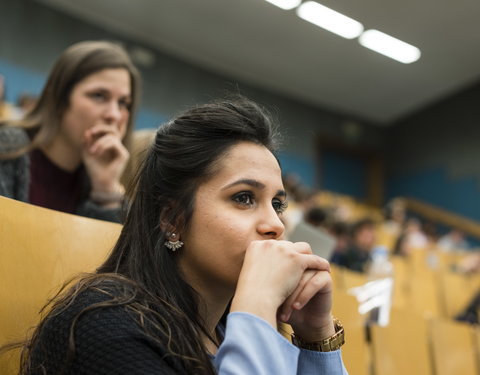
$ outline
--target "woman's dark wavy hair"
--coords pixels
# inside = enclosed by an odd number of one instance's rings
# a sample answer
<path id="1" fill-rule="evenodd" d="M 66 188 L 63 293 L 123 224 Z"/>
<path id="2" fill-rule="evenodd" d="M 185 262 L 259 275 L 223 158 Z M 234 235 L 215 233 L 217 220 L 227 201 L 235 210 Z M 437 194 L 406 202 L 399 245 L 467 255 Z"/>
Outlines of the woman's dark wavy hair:
<path id="1" fill-rule="evenodd" d="M 188 229 L 195 204 L 195 196 L 198 186 L 215 174 L 218 169 L 218 163 L 229 149 L 240 142 L 250 142 L 264 146 L 274 154 L 277 148 L 275 129 L 269 116 L 264 109 L 246 98 L 237 97 L 233 99 L 214 102 L 192 108 L 159 128 L 154 141 L 147 153 L 133 185 L 134 192 L 122 232 L 111 254 L 95 275 L 85 278 L 54 303 L 50 315 L 63 311 L 81 291 L 90 288 L 102 288 L 107 279 L 122 285 L 120 296 L 116 295 L 109 301 L 88 308 L 116 305 L 124 305 L 137 314 L 139 324 L 148 336 L 168 352 L 165 360 L 182 373 L 195 374 L 216 374 L 202 340 L 202 336 L 215 340 L 207 330 L 198 313 L 203 302 L 200 297 L 185 280 L 177 264 L 176 254 L 165 247 L 167 227 L 173 227 L 180 233 Z M 23 354 L 23 371 L 27 373 L 29 366 L 29 351 L 34 347 L 42 328 L 42 322 Z M 74 357 L 74 347 L 69 347 L 69 358 Z M 106 287 L 105 293 L 111 293 Z M 74 342 L 72 335 L 69 341 Z"/>

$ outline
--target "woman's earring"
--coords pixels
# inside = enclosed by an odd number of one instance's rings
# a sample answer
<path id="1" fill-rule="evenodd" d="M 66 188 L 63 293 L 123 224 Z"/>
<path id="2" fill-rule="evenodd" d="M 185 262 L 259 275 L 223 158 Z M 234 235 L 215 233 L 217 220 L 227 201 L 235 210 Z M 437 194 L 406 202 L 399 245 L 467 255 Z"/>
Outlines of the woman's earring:
<path id="1" fill-rule="evenodd" d="M 175 240 L 177 236 L 175 233 L 166 232 L 166 236 L 172 238 L 170 239 L 165 241 L 164 245 L 173 252 L 181 248 L 184 244 L 183 242 L 179 240 Z"/>

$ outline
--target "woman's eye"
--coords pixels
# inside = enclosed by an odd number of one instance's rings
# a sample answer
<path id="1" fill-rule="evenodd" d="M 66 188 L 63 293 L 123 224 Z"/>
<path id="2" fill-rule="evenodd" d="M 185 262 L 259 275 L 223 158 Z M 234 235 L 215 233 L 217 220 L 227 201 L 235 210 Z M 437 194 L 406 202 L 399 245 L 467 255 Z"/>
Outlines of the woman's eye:
<path id="1" fill-rule="evenodd" d="M 247 206 L 251 205 L 254 203 L 254 199 L 253 195 L 249 192 L 243 192 L 236 194 L 233 198 L 234 202 L 238 203 L 242 205 Z"/>
<path id="2" fill-rule="evenodd" d="M 120 108 L 124 108 L 128 110 L 132 109 L 131 108 L 131 103 L 129 101 L 125 100 L 120 100 L 119 103 L 118 102 Z"/>
<path id="3" fill-rule="evenodd" d="M 287 208 L 288 206 L 288 202 L 286 201 L 282 201 L 278 199 L 274 199 L 272 202 L 272 205 L 276 212 L 280 214 L 284 212 Z"/>
<path id="4" fill-rule="evenodd" d="M 97 101 L 102 101 L 106 99 L 106 95 L 104 93 L 98 92 L 93 92 L 95 93 L 90 93 L 89 96 L 93 99 Z"/>

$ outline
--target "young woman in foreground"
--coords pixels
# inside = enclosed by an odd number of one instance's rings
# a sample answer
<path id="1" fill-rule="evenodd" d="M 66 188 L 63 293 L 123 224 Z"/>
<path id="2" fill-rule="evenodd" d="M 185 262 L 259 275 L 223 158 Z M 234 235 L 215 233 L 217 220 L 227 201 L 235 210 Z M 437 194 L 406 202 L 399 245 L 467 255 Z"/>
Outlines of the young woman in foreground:
<path id="1" fill-rule="evenodd" d="M 281 240 L 284 229 L 280 216 L 286 207 L 280 167 L 274 153 L 276 146 L 271 121 L 262 109 L 245 98 L 232 101 L 216 102 L 191 109 L 160 128 L 138 175 L 133 199 L 120 237 L 112 253 L 96 274 L 85 277 L 64 295 L 56 300 L 51 311 L 39 326 L 23 352 L 22 373 L 31 374 L 249 374 L 346 374 L 340 352 L 343 330 L 331 316 L 332 286 L 328 262 L 312 253 L 308 243 L 293 243 Z M 277 321 L 288 322 L 293 328 L 298 346 L 315 350 L 298 349 L 277 332 Z"/>

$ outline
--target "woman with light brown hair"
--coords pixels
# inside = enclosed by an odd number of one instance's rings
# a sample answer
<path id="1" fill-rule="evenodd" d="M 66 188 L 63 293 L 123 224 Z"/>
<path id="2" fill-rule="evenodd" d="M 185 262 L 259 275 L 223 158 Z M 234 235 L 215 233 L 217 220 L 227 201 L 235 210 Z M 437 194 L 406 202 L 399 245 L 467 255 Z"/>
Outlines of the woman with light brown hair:
<path id="1" fill-rule="evenodd" d="M 88 41 L 75 44 L 66 49 L 56 62 L 35 107 L 20 121 L 3 125 L 0 129 L 0 195 L 49 208 L 104 220 L 119 221 L 120 209 L 123 203 L 124 189 L 120 180 L 130 156 L 126 146 L 133 127 L 133 118 L 138 105 L 140 81 L 139 74 L 123 47 L 106 41 Z"/>

